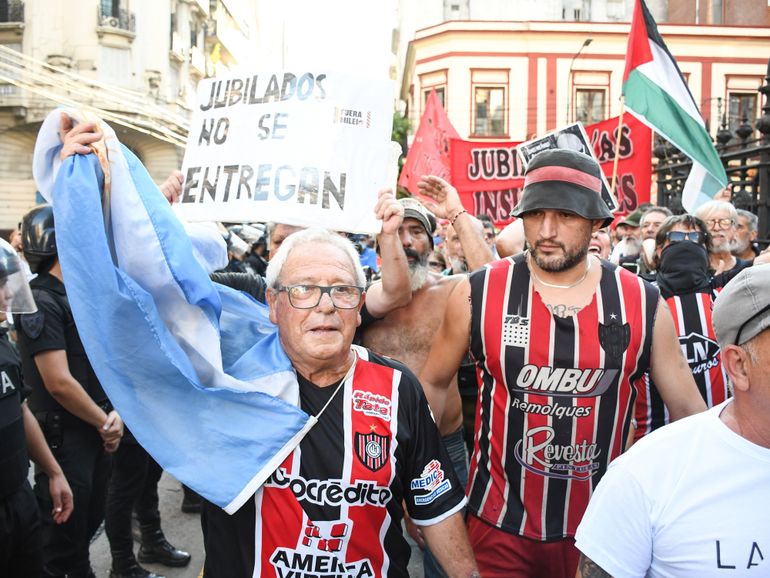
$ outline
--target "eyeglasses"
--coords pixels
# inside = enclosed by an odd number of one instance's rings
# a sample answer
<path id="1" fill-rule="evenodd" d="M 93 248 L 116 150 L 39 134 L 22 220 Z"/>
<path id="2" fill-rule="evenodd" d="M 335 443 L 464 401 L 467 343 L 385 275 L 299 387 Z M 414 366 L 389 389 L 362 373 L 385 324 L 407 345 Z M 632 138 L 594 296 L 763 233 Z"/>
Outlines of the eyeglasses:
<path id="1" fill-rule="evenodd" d="M 712 228 L 716 226 L 721 229 L 725 229 L 735 224 L 733 218 L 723 218 L 719 219 L 709 219 L 704 221 L 708 228 Z"/>
<path id="2" fill-rule="evenodd" d="M 703 244 L 703 234 L 698 231 L 682 232 L 684 231 L 670 231 L 665 234 L 667 240 L 671 243 L 681 242 L 686 240 L 694 243 Z"/>
<path id="3" fill-rule="evenodd" d="M 428 261 L 428 265 L 431 267 L 444 269 L 445 268 L 445 264 L 438 261 Z"/>
<path id="4" fill-rule="evenodd" d="M 363 292 L 363 288 L 358 286 L 344 285 L 327 286 L 309 285 L 292 285 L 294 286 L 278 287 L 277 291 L 287 293 L 291 306 L 298 309 L 310 309 L 315 308 L 319 304 L 323 294 L 328 294 L 335 308 L 342 309 L 354 309 L 360 304 Z"/>

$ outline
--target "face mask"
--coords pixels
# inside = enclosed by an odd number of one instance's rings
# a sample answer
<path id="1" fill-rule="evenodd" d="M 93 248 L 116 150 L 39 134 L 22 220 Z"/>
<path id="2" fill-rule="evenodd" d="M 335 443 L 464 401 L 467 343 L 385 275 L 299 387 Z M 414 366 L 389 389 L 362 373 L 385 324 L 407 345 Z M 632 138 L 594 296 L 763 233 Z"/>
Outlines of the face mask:
<path id="1" fill-rule="evenodd" d="M 688 241 L 684 241 L 671 244 L 662 251 L 657 274 L 657 281 L 664 298 L 688 293 L 707 292 L 711 287 L 711 276 L 709 270 L 709 259 L 707 249 L 702 245 Z"/>

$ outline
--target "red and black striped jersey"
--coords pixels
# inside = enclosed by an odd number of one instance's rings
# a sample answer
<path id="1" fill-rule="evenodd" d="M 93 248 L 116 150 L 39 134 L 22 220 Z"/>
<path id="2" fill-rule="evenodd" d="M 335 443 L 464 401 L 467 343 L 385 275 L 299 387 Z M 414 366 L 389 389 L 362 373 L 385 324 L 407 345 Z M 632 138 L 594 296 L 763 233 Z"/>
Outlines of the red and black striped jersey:
<path id="1" fill-rule="evenodd" d="M 721 351 L 712 326 L 712 312 L 715 293 L 691 293 L 671 296 L 666 301 L 671 312 L 684 356 L 687 360 L 700 393 L 709 408 L 723 402 L 729 397 L 728 380 L 721 359 Z M 635 406 L 635 415 L 637 422 L 635 439 L 639 439 L 645 435 L 669 423 L 669 413 L 652 379 L 648 373 L 642 380 Z"/>
<path id="2" fill-rule="evenodd" d="M 416 525 L 432 525 L 461 510 L 466 503 L 463 486 L 459 485 L 418 380 L 405 365 L 355 346 L 358 359 L 336 396 L 336 386 L 320 387 L 300 378 L 300 400 L 302 409 L 315 416 L 332 400 L 297 448 L 285 459 L 253 498 L 231 517 L 209 503 L 204 506 L 203 526 L 206 549 L 206 578 L 234 578 L 250 576 L 267 578 L 356 577 L 406 577 L 410 548 L 402 534 L 403 502 Z"/>
<path id="3" fill-rule="evenodd" d="M 659 297 L 658 289 L 623 269 L 602 261 L 602 275 L 592 302 L 572 317 L 554 317 L 534 289 L 524 254 L 493 263 L 470 275 L 472 316 L 471 347 L 479 371 L 480 389 L 478 398 L 474 453 L 472 457 L 468 494 L 470 511 L 491 524 L 506 531 L 542 541 L 574 536 L 591 494 L 610 461 L 620 454 L 627 436 L 636 392 L 635 383 L 648 368 L 655 315 Z"/>

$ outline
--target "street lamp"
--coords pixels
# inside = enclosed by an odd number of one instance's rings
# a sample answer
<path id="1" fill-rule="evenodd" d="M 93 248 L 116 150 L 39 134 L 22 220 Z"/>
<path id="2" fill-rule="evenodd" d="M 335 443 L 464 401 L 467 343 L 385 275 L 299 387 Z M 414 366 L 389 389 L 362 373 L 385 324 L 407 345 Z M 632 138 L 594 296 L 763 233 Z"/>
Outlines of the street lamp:
<path id="1" fill-rule="evenodd" d="M 582 45 L 572 58 L 568 73 L 568 96 L 567 103 L 568 109 L 567 120 L 569 124 L 573 121 L 572 102 L 572 89 L 573 87 L 571 74 L 573 69 L 574 63 L 577 58 L 585 48 L 591 44 L 593 39 L 589 37 L 585 39 Z"/>

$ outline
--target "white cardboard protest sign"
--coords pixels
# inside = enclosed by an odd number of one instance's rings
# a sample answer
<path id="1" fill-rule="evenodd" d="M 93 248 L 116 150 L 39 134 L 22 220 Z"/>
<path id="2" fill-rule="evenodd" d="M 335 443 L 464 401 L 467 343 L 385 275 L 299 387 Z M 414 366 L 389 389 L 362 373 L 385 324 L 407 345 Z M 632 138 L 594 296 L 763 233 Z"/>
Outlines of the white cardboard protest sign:
<path id="1" fill-rule="evenodd" d="M 375 217 L 373 211 L 380 188 L 395 186 L 395 177 L 391 168 L 392 82 L 358 78 L 335 72 L 294 70 L 229 76 L 201 80 L 198 87 L 198 103 L 193 114 L 183 165 L 184 184 L 177 211 L 187 220 L 236 222 L 273 221 L 303 226 L 318 225 L 342 231 L 369 233 L 379 233 L 381 223 Z"/>

